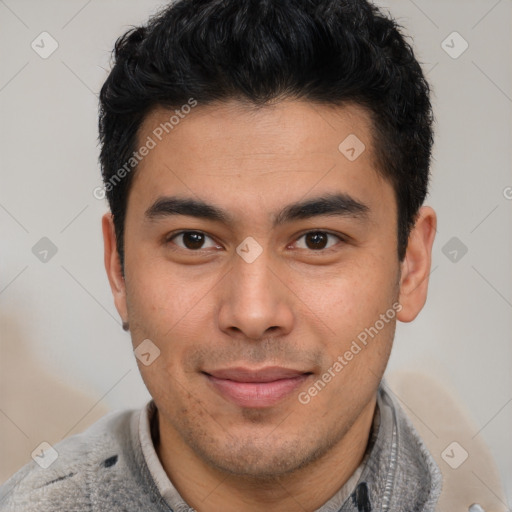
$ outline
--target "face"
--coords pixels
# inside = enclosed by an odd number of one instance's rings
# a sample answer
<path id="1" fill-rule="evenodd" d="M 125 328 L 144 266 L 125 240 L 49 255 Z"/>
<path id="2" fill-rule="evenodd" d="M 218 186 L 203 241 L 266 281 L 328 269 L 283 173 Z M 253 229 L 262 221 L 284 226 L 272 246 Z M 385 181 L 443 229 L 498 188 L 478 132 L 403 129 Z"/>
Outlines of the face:
<path id="1" fill-rule="evenodd" d="M 125 227 L 125 277 L 120 279 L 118 264 L 107 265 L 118 312 L 129 323 L 134 349 L 144 340 L 150 340 L 151 365 L 139 364 L 141 374 L 158 408 L 161 437 L 180 443 L 207 466 L 240 475 L 276 475 L 294 471 L 320 458 L 341 441 L 371 405 L 391 349 L 401 289 L 401 266 L 397 258 L 397 212 L 392 186 L 377 173 L 369 116 L 357 105 L 337 108 L 290 100 L 254 112 L 233 101 L 213 106 L 197 106 L 159 142 L 152 133 L 173 114 L 162 109 L 151 112 L 138 133 L 141 146 L 150 135 L 157 143 L 139 163 L 129 195 Z M 111 241 L 106 258 L 115 263 L 117 257 Z M 108 216 L 104 220 L 106 239 L 113 234 Z M 351 144 L 339 146 L 349 135 Z"/>

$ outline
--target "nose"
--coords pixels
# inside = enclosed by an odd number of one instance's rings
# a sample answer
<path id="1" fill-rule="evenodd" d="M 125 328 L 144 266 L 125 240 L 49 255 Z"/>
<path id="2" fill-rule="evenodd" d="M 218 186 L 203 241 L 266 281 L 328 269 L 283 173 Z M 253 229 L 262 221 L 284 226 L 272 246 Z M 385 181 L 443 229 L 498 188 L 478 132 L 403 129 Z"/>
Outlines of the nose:
<path id="1" fill-rule="evenodd" d="M 266 250 L 257 259 L 249 263 L 240 257 L 236 257 L 232 268 L 223 281 L 218 316 L 219 328 L 231 336 L 237 336 L 241 339 L 261 340 L 271 335 L 275 337 L 288 334 L 293 328 L 294 315 L 291 306 L 293 299 L 293 292 L 284 284 L 282 276 L 278 276 L 277 270 L 272 268 Z"/>

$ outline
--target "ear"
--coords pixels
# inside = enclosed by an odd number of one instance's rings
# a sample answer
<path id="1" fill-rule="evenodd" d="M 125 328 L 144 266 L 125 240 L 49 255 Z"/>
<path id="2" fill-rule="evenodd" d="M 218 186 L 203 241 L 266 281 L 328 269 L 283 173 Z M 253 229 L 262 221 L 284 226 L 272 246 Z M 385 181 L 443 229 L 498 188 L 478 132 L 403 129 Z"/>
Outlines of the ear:
<path id="1" fill-rule="evenodd" d="M 112 292 L 116 308 L 124 324 L 128 322 L 125 281 L 122 274 L 120 260 L 116 244 L 116 237 L 112 213 L 108 212 L 102 216 L 102 227 L 104 243 L 104 262 L 106 271 Z"/>
<path id="2" fill-rule="evenodd" d="M 403 308 L 397 314 L 397 319 L 403 322 L 409 322 L 415 319 L 423 307 L 426 301 L 431 264 L 432 248 L 436 232 L 437 220 L 434 210 L 430 207 L 425 206 L 420 208 L 416 222 L 410 233 L 405 257 L 401 265 L 401 272 L 399 301 Z"/>

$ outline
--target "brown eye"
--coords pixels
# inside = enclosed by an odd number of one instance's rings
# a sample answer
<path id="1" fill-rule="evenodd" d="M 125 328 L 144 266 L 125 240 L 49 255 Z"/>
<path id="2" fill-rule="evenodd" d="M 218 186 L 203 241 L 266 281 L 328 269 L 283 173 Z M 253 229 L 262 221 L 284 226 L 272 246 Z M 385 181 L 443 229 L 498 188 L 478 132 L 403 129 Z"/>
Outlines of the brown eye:
<path id="1" fill-rule="evenodd" d="M 304 242 L 300 248 L 303 248 L 315 251 L 320 251 L 332 247 L 335 243 L 331 244 L 328 248 L 327 246 L 329 242 L 329 237 L 339 241 L 343 239 L 336 235 L 323 231 L 311 231 L 301 236 L 298 240 L 304 239 Z"/>
<path id="2" fill-rule="evenodd" d="M 168 241 L 170 242 L 172 241 L 179 247 L 190 250 L 195 251 L 202 249 L 206 249 L 203 246 L 206 240 L 211 238 L 201 232 L 197 231 L 183 231 L 178 233 L 171 237 Z M 181 239 L 181 244 L 175 241 Z M 211 246 L 216 247 L 216 245 L 214 244 Z"/>
<path id="3" fill-rule="evenodd" d="M 327 244 L 327 235 L 322 232 L 313 232 L 305 235 L 306 244 L 308 248 L 316 250 L 317 249 L 324 249 Z"/>

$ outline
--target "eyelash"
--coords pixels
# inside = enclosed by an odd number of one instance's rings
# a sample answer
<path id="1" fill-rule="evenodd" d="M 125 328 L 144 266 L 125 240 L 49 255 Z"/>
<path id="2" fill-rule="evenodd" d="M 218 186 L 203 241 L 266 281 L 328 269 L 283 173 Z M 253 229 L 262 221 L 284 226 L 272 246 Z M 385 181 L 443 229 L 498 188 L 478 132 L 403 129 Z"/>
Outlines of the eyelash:
<path id="1" fill-rule="evenodd" d="M 296 239 L 295 243 L 302 238 L 309 234 L 320 233 L 337 238 L 341 242 L 345 242 L 348 240 L 340 234 L 336 234 L 329 231 L 316 229 L 317 230 L 309 230 L 303 233 Z M 177 237 L 184 234 L 189 233 L 198 233 L 204 235 L 212 240 L 214 239 L 203 231 L 195 230 L 183 230 L 181 231 L 173 232 L 166 237 L 165 242 L 166 244 L 173 243 L 172 240 Z M 303 249 L 309 252 L 314 253 L 327 253 L 333 250 L 337 250 L 335 248 L 337 244 L 335 246 L 324 249 Z M 192 253 L 200 253 L 204 251 L 208 249 L 198 249 L 196 250 L 185 248 L 186 247 L 176 246 L 180 249 Z"/>

